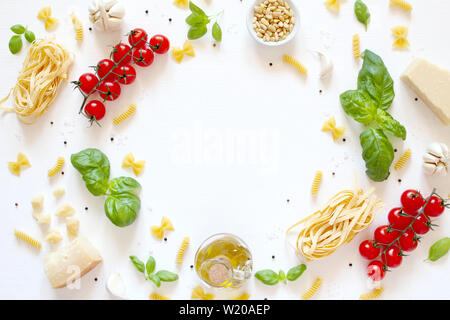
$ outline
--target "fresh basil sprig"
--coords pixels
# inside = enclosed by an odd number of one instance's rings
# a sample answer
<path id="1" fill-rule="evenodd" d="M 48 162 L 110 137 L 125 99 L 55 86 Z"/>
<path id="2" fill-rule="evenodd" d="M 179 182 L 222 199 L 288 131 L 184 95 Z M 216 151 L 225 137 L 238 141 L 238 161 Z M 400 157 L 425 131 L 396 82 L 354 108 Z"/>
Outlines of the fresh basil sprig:
<path id="1" fill-rule="evenodd" d="M 220 26 L 217 21 L 217 20 L 223 12 L 217 14 L 212 16 L 208 16 L 203 10 L 190 1 L 189 4 L 189 9 L 191 10 L 191 14 L 187 17 L 185 21 L 190 27 L 187 35 L 189 40 L 193 40 L 198 39 L 204 36 L 207 32 L 207 26 L 211 21 L 215 19 L 212 29 L 212 36 L 217 42 L 221 42 L 222 38 L 222 31 Z"/>
<path id="2" fill-rule="evenodd" d="M 255 278 L 262 282 L 263 284 L 273 286 L 280 282 L 287 283 L 287 280 L 292 282 L 298 279 L 304 272 L 308 268 L 303 264 L 291 268 L 286 274 L 282 269 L 277 274 L 274 270 L 266 269 L 256 272 Z"/>
<path id="3" fill-rule="evenodd" d="M 363 124 L 370 127 L 360 135 L 360 139 L 363 152 L 363 158 L 366 162 L 367 174 L 373 181 L 385 181 L 390 175 L 389 169 L 394 159 L 394 153 L 392 145 L 385 133 L 405 140 L 407 133 L 405 127 L 392 117 L 387 111 L 391 105 L 395 96 L 393 85 L 393 81 L 388 71 L 381 58 L 370 50 L 366 50 L 363 55 L 364 61 L 358 76 L 358 86 L 357 90 L 348 90 L 340 95 L 341 104 L 346 114 Z"/>
<path id="4" fill-rule="evenodd" d="M 439 240 L 432 245 L 429 250 L 429 255 L 427 259 L 428 260 L 434 262 L 438 260 L 448 253 L 450 249 L 450 240 L 449 236 Z"/>
<path id="5" fill-rule="evenodd" d="M 354 11 L 357 18 L 361 23 L 365 25 L 366 30 L 367 30 L 367 26 L 370 18 L 370 13 L 366 4 L 360 0 L 357 0 L 354 5 Z"/>
<path id="6" fill-rule="evenodd" d="M 81 174 L 87 188 L 94 196 L 99 196 L 103 195 L 107 196 L 104 206 L 105 213 L 112 223 L 119 227 L 125 227 L 130 225 L 136 220 L 141 204 L 139 197 L 135 194 L 141 187 L 139 183 L 134 179 L 129 177 L 120 177 L 109 180 L 110 172 L 110 163 L 107 156 L 97 149 L 89 148 L 71 156 L 71 163 Z"/>
<path id="7" fill-rule="evenodd" d="M 153 282 L 156 287 L 160 287 L 162 282 L 172 282 L 178 280 L 178 275 L 172 272 L 165 270 L 159 270 L 158 272 L 154 273 L 156 266 L 156 262 L 154 257 L 150 256 L 145 265 L 140 259 L 135 256 L 130 256 L 131 261 L 138 271 L 144 274 L 145 279 Z"/>
<path id="8" fill-rule="evenodd" d="M 35 40 L 35 36 L 34 33 L 30 31 L 25 27 L 19 24 L 15 24 L 17 25 L 13 25 L 10 29 L 15 35 L 12 36 L 9 42 L 9 46 L 10 52 L 14 54 L 19 53 L 23 46 L 23 43 L 21 35 L 24 34 L 26 40 L 31 43 Z"/>

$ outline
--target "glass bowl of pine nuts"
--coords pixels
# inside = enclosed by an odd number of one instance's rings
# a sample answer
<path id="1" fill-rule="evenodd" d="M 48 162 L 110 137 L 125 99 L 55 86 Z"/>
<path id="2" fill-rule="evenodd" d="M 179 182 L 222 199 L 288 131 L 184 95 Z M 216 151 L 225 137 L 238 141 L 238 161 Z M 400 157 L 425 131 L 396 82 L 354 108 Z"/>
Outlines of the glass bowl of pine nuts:
<path id="1" fill-rule="evenodd" d="M 279 46 L 285 44 L 294 38 L 299 28 L 299 16 L 297 8 L 293 0 L 255 0 L 253 4 L 250 8 L 247 20 L 247 26 L 250 33 L 255 40 L 263 45 L 272 46 Z"/>

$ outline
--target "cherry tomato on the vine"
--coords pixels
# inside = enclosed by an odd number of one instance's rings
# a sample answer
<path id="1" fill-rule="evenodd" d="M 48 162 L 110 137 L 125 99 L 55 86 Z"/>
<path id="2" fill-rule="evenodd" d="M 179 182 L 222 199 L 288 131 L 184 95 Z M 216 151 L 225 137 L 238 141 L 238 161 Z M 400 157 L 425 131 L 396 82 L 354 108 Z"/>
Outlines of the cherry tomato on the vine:
<path id="1" fill-rule="evenodd" d="M 168 39 L 168 38 L 163 35 L 157 34 L 159 35 L 154 35 L 150 40 L 150 45 L 153 51 L 158 54 L 164 54 L 168 52 L 170 48 L 170 43 Z"/>
<path id="2" fill-rule="evenodd" d="M 410 212 L 412 213 L 417 211 L 424 206 L 425 202 L 425 200 L 420 193 L 416 190 L 409 189 L 404 192 L 401 196 L 401 201 L 402 205 L 405 210 L 405 211 Z"/>
<path id="3" fill-rule="evenodd" d="M 433 195 L 429 200 L 424 209 L 424 214 L 429 217 L 437 217 L 441 215 L 444 212 L 445 208 L 444 201 L 439 197 L 435 195 Z"/>
<path id="4" fill-rule="evenodd" d="M 153 63 L 154 59 L 154 54 L 150 47 L 146 47 L 142 48 L 136 49 L 133 52 L 133 61 L 139 66 L 143 67 L 147 67 L 151 65 Z"/>
<path id="5" fill-rule="evenodd" d="M 404 251 L 412 251 L 417 248 L 418 244 L 418 242 L 415 238 L 414 230 L 408 229 L 402 235 L 399 240 L 400 246 L 400 248 Z"/>
<path id="6" fill-rule="evenodd" d="M 119 60 L 121 65 L 129 64 L 131 62 L 132 56 L 131 48 L 129 45 L 122 43 L 118 43 L 113 49 L 112 57 L 114 62 L 119 63 Z"/>
<path id="7" fill-rule="evenodd" d="M 392 227 L 395 229 L 403 230 L 410 225 L 413 219 L 413 217 L 404 216 L 401 214 L 405 214 L 402 209 L 403 208 L 394 208 L 389 212 L 388 216 L 388 220 Z"/>
<path id="8" fill-rule="evenodd" d="M 413 230 L 418 234 L 422 235 L 427 233 L 430 229 L 428 220 L 422 213 L 414 222 L 412 226 Z"/>
<path id="9" fill-rule="evenodd" d="M 108 59 L 102 59 L 97 65 L 97 73 L 100 79 L 102 79 L 108 74 L 108 76 L 103 80 L 106 81 L 113 81 L 118 77 L 114 74 L 116 70 L 114 70 L 115 63 L 112 60 Z M 112 69 L 113 71 L 110 73 L 109 73 Z"/>
<path id="10" fill-rule="evenodd" d="M 119 97 L 121 93 L 121 89 L 119 84 L 116 82 L 109 81 L 105 81 L 101 83 L 97 89 L 99 92 L 101 97 L 106 100 L 110 101 L 114 101 L 115 100 Z"/>
<path id="11" fill-rule="evenodd" d="M 373 241 L 367 240 L 365 240 L 360 244 L 359 249 L 361 256 L 369 260 L 372 260 L 378 257 L 380 253 L 380 248 L 374 246 L 374 245 Z"/>
<path id="12" fill-rule="evenodd" d="M 371 279 L 375 281 L 379 281 L 383 279 L 385 276 L 386 271 L 384 269 L 384 263 L 378 260 L 376 260 L 371 262 L 370 262 L 367 268 L 367 274 Z"/>
<path id="13" fill-rule="evenodd" d="M 86 73 L 82 75 L 81 75 L 78 81 L 79 82 L 75 82 L 83 93 L 88 94 L 95 88 L 99 81 L 99 80 L 95 74 L 91 73 Z"/>
<path id="14" fill-rule="evenodd" d="M 135 28 L 137 29 L 132 30 L 129 35 L 128 37 L 128 41 L 131 46 L 135 46 L 136 48 L 140 48 L 144 47 L 147 43 L 148 36 L 146 31 L 140 28 Z"/>
<path id="15" fill-rule="evenodd" d="M 105 115 L 106 111 L 105 107 L 103 103 L 97 100 L 92 100 L 85 105 L 84 110 L 85 115 L 90 118 L 91 121 L 98 121 L 102 119 Z"/>
<path id="16" fill-rule="evenodd" d="M 379 244 L 389 245 L 391 243 L 400 235 L 400 232 L 393 230 L 388 230 L 389 226 L 388 225 L 384 225 L 377 228 L 374 233 L 374 240 Z"/>
<path id="17" fill-rule="evenodd" d="M 133 66 L 127 65 L 121 65 L 123 66 L 119 66 L 117 73 L 119 75 L 118 80 L 121 84 L 128 85 L 134 82 L 136 78 L 136 71 Z"/>
<path id="18" fill-rule="evenodd" d="M 386 252 L 387 253 L 381 254 L 382 262 L 388 266 L 390 268 L 394 268 L 399 267 L 402 261 L 402 258 L 399 247 L 394 245 L 389 248 Z"/>

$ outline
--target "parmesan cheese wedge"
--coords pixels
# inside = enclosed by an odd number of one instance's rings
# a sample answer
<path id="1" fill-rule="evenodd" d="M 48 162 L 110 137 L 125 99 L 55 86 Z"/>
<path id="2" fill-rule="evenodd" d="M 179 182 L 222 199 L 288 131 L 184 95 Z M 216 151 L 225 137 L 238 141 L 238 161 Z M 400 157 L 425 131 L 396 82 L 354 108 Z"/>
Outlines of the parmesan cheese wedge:
<path id="1" fill-rule="evenodd" d="M 445 125 L 450 125 L 450 72 L 442 69 L 423 59 L 415 59 L 405 71 L 401 78 L 427 105 L 440 119 Z"/>
<path id="2" fill-rule="evenodd" d="M 65 246 L 61 247 L 56 251 L 48 255 L 45 260 L 44 270 L 53 288 L 61 288 L 65 287 L 83 276 L 98 265 L 103 260 L 98 250 L 93 246 L 89 240 L 82 236 L 80 236 Z"/>

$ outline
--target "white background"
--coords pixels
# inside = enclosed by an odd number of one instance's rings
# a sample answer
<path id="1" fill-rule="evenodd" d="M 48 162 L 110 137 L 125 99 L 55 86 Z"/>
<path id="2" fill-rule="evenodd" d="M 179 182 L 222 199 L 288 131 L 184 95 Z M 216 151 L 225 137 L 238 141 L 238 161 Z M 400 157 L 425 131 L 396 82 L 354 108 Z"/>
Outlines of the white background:
<path id="1" fill-rule="evenodd" d="M 337 15 L 328 11 L 321 0 L 296 1 L 299 7 L 301 28 L 293 43 L 281 48 L 260 47 L 250 36 L 245 26 L 250 0 L 196 0 L 210 14 L 226 9 L 222 19 L 223 43 L 214 48 L 210 34 L 194 42 L 196 56 L 177 64 L 170 55 L 158 56 L 150 69 L 138 68 L 138 81 L 125 89 L 120 99 L 107 105 L 108 112 L 100 127 L 91 126 L 78 113 L 82 95 L 64 83 L 57 98 L 47 113 L 31 126 L 21 125 L 13 114 L 1 114 L 0 119 L 0 196 L 2 260 L 0 271 L 0 298 L 53 299 L 110 299 L 104 283 L 112 272 L 121 272 L 131 299 L 146 299 L 154 287 L 134 269 L 127 256 L 134 254 L 145 260 L 150 253 L 156 257 L 158 268 L 176 270 L 174 262 L 176 251 L 183 237 L 191 236 L 191 245 L 178 282 L 164 285 L 156 292 L 178 299 L 190 298 L 190 291 L 201 282 L 190 268 L 196 249 L 204 239 L 215 233 L 230 232 L 242 237 L 252 249 L 255 271 L 266 268 L 286 270 L 302 261 L 286 244 L 284 234 L 287 227 L 315 210 L 337 192 L 352 187 L 354 171 L 364 189 L 373 186 L 385 205 L 372 226 L 328 258 L 308 264 L 308 271 L 296 282 L 268 288 L 252 278 L 244 289 L 255 299 L 299 299 L 317 276 L 324 280 L 316 299 L 355 299 L 368 290 L 365 275 L 366 261 L 359 257 L 357 248 L 361 240 L 368 238 L 377 226 L 386 222 L 388 210 L 398 205 L 401 192 L 409 187 L 418 188 L 426 195 L 435 186 L 443 196 L 450 193 L 448 178 L 426 177 L 421 168 L 422 155 L 429 142 L 438 141 L 450 144 L 449 130 L 398 78 L 414 57 L 420 56 L 450 70 L 448 33 L 450 29 L 450 2 L 441 0 L 410 0 L 414 7 L 412 15 L 390 7 L 387 0 L 366 0 L 372 16 L 367 33 L 353 15 L 353 1 L 345 1 Z M 184 21 L 189 12 L 173 5 L 170 0 L 125 1 L 127 12 L 122 31 L 110 34 L 88 30 L 87 1 L 23 1 L 1 0 L 0 55 L 2 79 L 1 94 L 5 95 L 14 84 L 28 45 L 16 57 L 8 52 L 7 44 L 12 33 L 8 27 L 18 23 L 27 25 L 40 37 L 49 35 L 36 17 L 38 10 L 49 3 L 60 23 L 53 35 L 77 55 L 69 78 L 75 80 L 99 60 L 109 56 L 110 47 L 120 41 L 130 28 L 143 27 L 151 34 L 162 33 L 170 38 L 172 45 L 182 46 L 188 29 Z M 395 82 L 396 97 L 390 111 L 409 130 L 406 142 L 392 139 L 398 157 L 408 146 L 413 152 L 412 160 L 403 171 L 396 172 L 384 183 L 371 183 L 366 176 L 358 136 L 363 129 L 343 113 L 338 97 L 343 91 L 355 88 L 360 63 L 353 60 L 351 45 L 353 33 L 360 33 L 362 47 L 371 49 L 383 58 Z M 104 262 L 81 279 L 81 290 L 52 289 L 43 271 L 44 257 L 55 248 L 46 243 L 39 253 L 12 236 L 15 227 L 43 240 L 46 231 L 32 219 L 30 199 L 37 194 L 45 194 L 45 211 L 53 213 L 60 204 L 67 202 L 74 206 L 81 221 L 81 230 L 103 254 Z M 112 177 L 134 174 L 120 167 L 123 158 L 129 151 L 148 162 L 145 171 L 138 179 L 142 186 L 142 209 L 138 219 L 131 227 L 120 229 L 112 225 L 103 212 L 104 197 L 95 198 L 87 191 L 79 175 L 69 163 L 70 155 L 87 147 L 97 147 L 109 156 Z M 433 264 L 424 262 L 431 243 L 450 233 L 449 211 L 439 219 L 440 228 L 425 237 L 417 250 L 405 259 L 401 267 L 387 275 L 383 283 L 386 299 L 450 299 L 449 257 Z M 318 49 L 328 53 L 336 65 L 332 78 L 325 82 L 318 80 L 319 62 L 311 50 Z M 409 26 L 411 49 L 404 51 L 392 51 L 391 28 L 398 25 Z M 333 115 L 339 124 L 347 127 L 346 142 L 334 143 L 330 135 L 320 131 L 322 123 Z M 168 242 L 156 241 L 148 228 L 159 223 L 162 216 L 170 217 L 177 231 L 167 234 Z M 26 153 L 33 165 L 18 178 L 9 172 L 6 162 L 15 160 L 18 152 Z M 74 10 L 85 23 L 85 39 L 81 45 L 76 43 L 69 15 Z M 309 68 L 306 78 L 280 60 L 284 53 L 293 54 Z M 111 121 L 132 103 L 138 104 L 137 115 L 116 128 Z M 316 170 L 324 171 L 324 179 L 317 200 L 310 199 L 310 185 Z M 66 159 L 65 174 L 49 179 L 46 172 L 62 154 Z M 65 199 L 56 202 L 51 192 L 60 185 L 68 188 Z M 60 229 L 67 243 L 64 221 L 53 217 L 52 227 Z"/>

